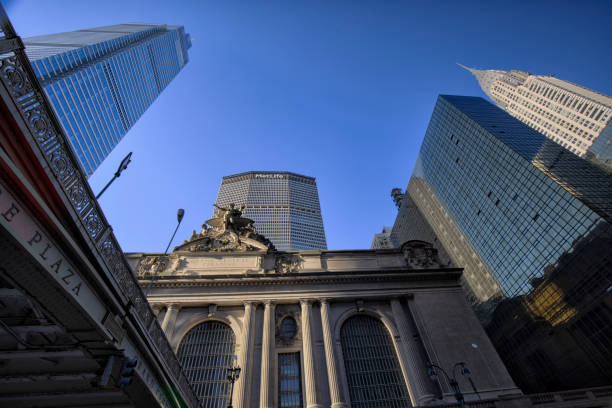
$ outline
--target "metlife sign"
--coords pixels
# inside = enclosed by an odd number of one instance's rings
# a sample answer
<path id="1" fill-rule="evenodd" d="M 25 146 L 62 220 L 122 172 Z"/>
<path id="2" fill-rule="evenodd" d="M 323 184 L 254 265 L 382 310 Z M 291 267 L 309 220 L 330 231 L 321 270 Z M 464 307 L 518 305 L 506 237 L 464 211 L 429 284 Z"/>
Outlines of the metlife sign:
<path id="1" fill-rule="evenodd" d="M 269 179 L 284 179 L 288 177 L 286 174 L 277 174 L 263 173 L 258 173 L 254 175 L 254 178 Z"/>

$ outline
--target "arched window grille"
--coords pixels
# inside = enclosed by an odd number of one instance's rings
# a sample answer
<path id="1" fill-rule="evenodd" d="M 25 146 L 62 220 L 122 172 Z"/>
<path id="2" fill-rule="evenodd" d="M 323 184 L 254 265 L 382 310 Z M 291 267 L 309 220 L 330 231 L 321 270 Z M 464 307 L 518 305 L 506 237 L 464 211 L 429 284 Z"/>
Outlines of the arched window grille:
<path id="1" fill-rule="evenodd" d="M 382 407 L 395 408 L 406 408 L 412 406 L 390 335 L 384 325 L 377 319 L 364 315 L 356 315 L 346 320 L 341 329 L 341 342 L 352 408 L 378 408 Z"/>
<path id="2" fill-rule="evenodd" d="M 231 328 L 226 324 L 216 321 L 208 321 L 200 324 L 191 329 L 184 337 L 178 349 L 178 358 L 201 403 L 202 408 L 225 408 L 229 401 L 230 388 L 227 378 L 227 369 L 232 366 L 235 346 L 235 337 Z"/>

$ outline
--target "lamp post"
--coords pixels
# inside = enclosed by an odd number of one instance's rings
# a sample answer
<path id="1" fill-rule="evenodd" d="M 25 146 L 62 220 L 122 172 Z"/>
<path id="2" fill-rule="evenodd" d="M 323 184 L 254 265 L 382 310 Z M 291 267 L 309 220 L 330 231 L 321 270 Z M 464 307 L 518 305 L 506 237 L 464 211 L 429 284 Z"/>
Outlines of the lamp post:
<path id="1" fill-rule="evenodd" d="M 122 171 L 126 169 L 128 165 L 131 161 L 132 152 L 130 152 L 124 158 L 121 162 L 116 172 L 115 172 L 113 177 L 100 192 L 96 195 L 96 199 L 99 199 L 100 197 L 112 183 L 115 179 L 119 177 Z"/>
<path id="2" fill-rule="evenodd" d="M 465 376 L 467 376 L 471 383 L 474 390 L 477 394 L 475 387 L 469 376 L 471 374 L 469 369 L 466 367 L 464 362 L 460 362 L 456 363 L 453 367 L 452 373 L 452 377 L 447 374 L 445 370 L 441 367 L 428 361 L 427 366 L 428 370 L 428 374 L 432 380 L 435 380 L 437 373 L 436 369 L 440 370 L 444 375 L 453 389 L 455 396 L 456 400 L 459 402 L 460 408 L 465 408 L 465 403 L 463 394 L 460 389 L 459 385 L 456 379 L 455 372 L 458 366 L 460 369 L 460 373 Z"/>
<path id="3" fill-rule="evenodd" d="M 234 384 L 238 379 L 241 371 L 241 367 L 233 367 L 227 369 L 228 373 L 227 378 L 231 385 L 229 406 L 228 404 L 227 408 L 233 408 L 232 401 L 233 394 Z"/>
<path id="4" fill-rule="evenodd" d="M 159 262 L 149 283 L 145 291 L 145 297 L 147 296 L 150 290 L 159 270 L 162 263 L 162 259 L 166 256 L 169 248 L 173 240 L 183 218 L 185 213 L 184 209 L 179 209 L 177 213 L 177 220 L 178 222 L 173 234 L 165 250 L 162 258 L 160 258 Z"/>

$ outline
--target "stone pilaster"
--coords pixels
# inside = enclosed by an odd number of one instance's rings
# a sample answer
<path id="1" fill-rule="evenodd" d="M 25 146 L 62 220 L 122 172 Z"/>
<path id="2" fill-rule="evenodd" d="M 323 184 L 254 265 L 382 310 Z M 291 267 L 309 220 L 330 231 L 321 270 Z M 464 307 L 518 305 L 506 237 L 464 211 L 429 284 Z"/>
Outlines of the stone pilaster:
<path id="1" fill-rule="evenodd" d="M 306 408 L 324 408 L 317 401 L 316 383 L 314 362 L 313 345 L 310 321 L 312 304 L 312 300 L 300 299 L 301 309 L 302 331 L 304 369 L 304 373 L 306 388 Z"/>
<path id="2" fill-rule="evenodd" d="M 324 344 L 326 359 L 330 396 L 331 404 L 331 408 L 346 408 L 346 404 L 342 399 L 339 389 L 339 381 L 336 366 L 336 360 L 333 336 L 329 319 L 329 303 L 328 299 L 320 299 L 321 309 L 321 318 L 324 340 Z"/>
<path id="3" fill-rule="evenodd" d="M 162 330 L 164 331 L 169 342 L 173 334 L 176 322 L 177 317 L 181 307 L 179 303 L 173 303 L 168 305 L 163 321 L 161 325 Z"/>
<path id="4" fill-rule="evenodd" d="M 398 298 L 392 298 L 391 304 L 394 320 L 400 336 L 404 351 L 406 367 L 409 377 L 409 389 L 416 404 L 421 405 L 436 397 L 428 390 L 428 381 L 426 363 L 417 344 L 414 339 L 414 334 L 408 322 L 408 318 Z"/>
<path id="5" fill-rule="evenodd" d="M 235 408 L 249 408 L 251 397 L 250 392 L 252 356 L 253 351 L 252 330 L 253 319 L 256 307 L 256 302 L 252 301 L 243 302 L 245 307 L 243 323 L 242 343 L 239 361 L 241 365 L 241 375 L 237 382 L 234 394 Z"/>
<path id="6" fill-rule="evenodd" d="M 274 345 L 274 340 L 273 329 L 275 325 L 274 318 L 274 312 L 275 306 L 273 302 L 269 300 L 265 301 L 262 341 L 260 393 L 260 408 L 273 408 L 274 403 L 272 397 L 273 393 L 272 388 L 274 381 L 271 371 L 270 363 L 272 352 Z"/>

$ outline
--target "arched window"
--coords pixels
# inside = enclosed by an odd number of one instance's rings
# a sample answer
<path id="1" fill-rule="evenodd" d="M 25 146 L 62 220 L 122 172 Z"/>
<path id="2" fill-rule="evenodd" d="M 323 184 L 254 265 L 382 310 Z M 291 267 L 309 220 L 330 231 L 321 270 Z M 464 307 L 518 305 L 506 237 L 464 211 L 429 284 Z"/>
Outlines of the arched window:
<path id="1" fill-rule="evenodd" d="M 346 320 L 341 329 L 341 341 L 352 408 L 378 408 L 382 407 L 395 408 L 412 407 L 390 334 L 379 319 L 364 315 L 356 315 Z"/>
<path id="2" fill-rule="evenodd" d="M 235 344 L 235 337 L 231 328 L 226 324 L 216 321 L 208 321 L 200 324 L 191 329 L 184 337 L 178 349 L 178 358 L 201 403 L 202 408 L 225 408 L 229 401 L 229 384 L 227 378 L 227 369 L 232 367 Z"/>

